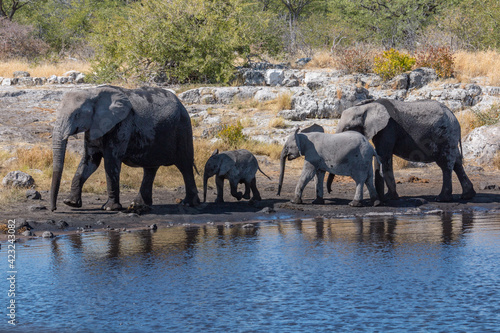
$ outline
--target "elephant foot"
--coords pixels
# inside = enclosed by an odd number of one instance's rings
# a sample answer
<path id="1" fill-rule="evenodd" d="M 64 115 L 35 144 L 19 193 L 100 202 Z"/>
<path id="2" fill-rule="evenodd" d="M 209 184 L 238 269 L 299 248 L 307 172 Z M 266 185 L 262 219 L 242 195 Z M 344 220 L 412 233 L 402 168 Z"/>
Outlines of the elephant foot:
<path id="1" fill-rule="evenodd" d="M 262 200 L 261 196 L 259 195 L 254 195 L 250 200 L 251 202 L 260 201 Z"/>
<path id="2" fill-rule="evenodd" d="M 453 201 L 453 199 L 452 195 L 440 195 L 436 197 L 435 201 L 438 202 L 449 202 Z"/>
<path id="3" fill-rule="evenodd" d="M 380 200 L 378 199 L 374 199 L 376 200 L 371 200 L 373 208 L 374 207 L 376 207 L 381 205 L 382 204 Z"/>
<path id="4" fill-rule="evenodd" d="M 214 202 L 217 203 L 224 203 L 224 199 L 221 197 L 217 197 Z"/>
<path id="5" fill-rule="evenodd" d="M 390 192 L 386 194 L 385 199 L 386 200 L 399 200 L 399 196 L 397 192 Z"/>
<path id="6" fill-rule="evenodd" d="M 64 199 L 63 202 L 65 204 L 71 207 L 79 208 L 82 207 L 82 203 L 81 199 L 75 200 L 68 199 Z"/>
<path id="7" fill-rule="evenodd" d="M 476 193 L 477 192 L 473 189 L 470 190 L 466 192 L 462 193 L 461 198 L 461 199 L 465 200 L 469 200 L 475 197 Z"/>
<path id="8" fill-rule="evenodd" d="M 245 193 L 244 195 L 243 193 L 243 198 L 248 200 L 249 198 L 250 200 L 250 193 Z"/>
<path id="9" fill-rule="evenodd" d="M 150 212 L 153 209 L 148 205 L 143 203 L 139 203 L 134 201 L 134 202 L 131 203 L 125 211 L 127 213 L 135 213 L 140 215 L 144 213 Z"/>
<path id="10" fill-rule="evenodd" d="M 301 197 L 296 196 L 292 201 L 291 199 L 291 203 L 297 204 L 301 204 L 303 203 Z"/>
<path id="11" fill-rule="evenodd" d="M 201 202 L 197 194 L 192 198 L 187 198 L 187 197 L 181 202 L 183 205 L 187 205 L 191 207 L 193 207 L 197 206 L 201 204 Z"/>
<path id="12" fill-rule="evenodd" d="M 360 201 L 356 200 L 354 200 L 350 202 L 349 205 L 349 206 L 354 207 L 363 207 L 363 205 Z"/>
<path id="13" fill-rule="evenodd" d="M 325 202 L 323 198 L 322 197 L 318 197 L 311 203 L 314 204 L 324 204 Z"/>
<path id="14" fill-rule="evenodd" d="M 236 195 L 232 195 L 239 201 L 243 198 L 243 194 L 241 192 L 237 192 Z"/>
<path id="15" fill-rule="evenodd" d="M 102 210 L 111 211 L 118 211 L 123 209 L 121 204 L 119 203 L 112 203 L 108 202 L 102 206 Z"/>

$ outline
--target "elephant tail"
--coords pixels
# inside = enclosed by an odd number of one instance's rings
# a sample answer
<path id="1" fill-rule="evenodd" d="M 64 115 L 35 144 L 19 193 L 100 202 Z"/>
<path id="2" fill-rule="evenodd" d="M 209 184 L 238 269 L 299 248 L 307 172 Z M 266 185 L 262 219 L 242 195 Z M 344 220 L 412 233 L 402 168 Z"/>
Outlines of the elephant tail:
<path id="1" fill-rule="evenodd" d="M 382 163 L 381 164 L 380 158 L 376 152 L 375 149 L 373 153 L 377 163 L 378 163 L 380 167 L 379 168 L 380 175 L 383 177 Z"/>
<path id="2" fill-rule="evenodd" d="M 271 178 L 263 172 L 260 168 L 259 166 L 258 169 L 264 176 L 265 176 L 270 180 L 272 180 L 272 178 Z"/>
<path id="3" fill-rule="evenodd" d="M 195 169 L 196 174 L 200 176 L 200 174 L 197 168 L 195 163 L 193 163 L 194 171 Z"/>

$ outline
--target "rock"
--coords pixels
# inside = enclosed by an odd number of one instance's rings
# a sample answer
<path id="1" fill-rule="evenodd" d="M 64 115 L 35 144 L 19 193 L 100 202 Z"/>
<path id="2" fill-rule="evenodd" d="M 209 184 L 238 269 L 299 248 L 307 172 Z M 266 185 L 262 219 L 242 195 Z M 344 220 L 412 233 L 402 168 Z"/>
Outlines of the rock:
<path id="1" fill-rule="evenodd" d="M 246 229 L 255 228 L 255 226 L 256 225 L 252 224 L 248 223 L 250 224 L 245 224 L 241 227 Z"/>
<path id="2" fill-rule="evenodd" d="M 16 219 L 15 228 L 17 230 L 22 229 L 20 228 L 25 228 L 26 230 L 30 230 L 34 228 L 29 224 L 29 222 L 24 219 Z"/>
<path id="3" fill-rule="evenodd" d="M 2 81 L 2 86 L 9 86 L 16 85 L 18 82 L 18 78 L 4 78 Z"/>
<path id="4" fill-rule="evenodd" d="M 483 182 L 479 184 L 479 190 L 499 190 L 500 188 L 498 185 L 494 184 L 486 183 Z"/>
<path id="5" fill-rule="evenodd" d="M 265 81 L 266 83 L 264 72 L 261 70 L 245 70 L 242 75 L 243 84 L 247 86 L 260 86 L 265 85 Z"/>
<path id="6" fill-rule="evenodd" d="M 464 138 L 462 145 L 464 158 L 472 160 L 479 164 L 487 164 L 491 165 L 496 155 L 500 149 L 500 125 L 491 125 L 489 126 L 483 126 L 475 129 Z"/>
<path id="7" fill-rule="evenodd" d="M 53 233 L 49 231 L 45 231 L 44 233 L 43 231 L 42 238 L 52 238 L 54 237 Z"/>
<path id="8" fill-rule="evenodd" d="M 25 78 L 30 77 L 30 73 L 26 71 L 14 71 L 13 73 L 13 77 L 16 78 Z"/>
<path id="9" fill-rule="evenodd" d="M 229 222 L 225 222 L 224 224 L 226 228 L 232 228 L 235 226 L 233 224 Z"/>
<path id="10" fill-rule="evenodd" d="M 71 77 L 74 81 L 81 73 L 81 72 L 73 70 L 71 70 L 67 72 L 62 75 L 66 77 Z"/>
<path id="11" fill-rule="evenodd" d="M 257 101 L 262 102 L 271 100 L 276 99 L 278 95 L 274 92 L 271 91 L 267 89 L 262 89 L 258 91 L 257 91 L 253 98 L 257 100 Z"/>
<path id="12" fill-rule="evenodd" d="M 153 230 L 157 230 L 158 229 L 156 224 L 153 224 L 149 226 L 149 229 L 155 231 Z"/>
<path id="13" fill-rule="evenodd" d="M 438 79 L 438 75 L 437 75 L 435 70 L 430 68 L 425 67 L 421 67 L 414 70 L 410 72 L 409 79 L 409 87 L 410 89 L 415 88 L 420 88 L 428 84 L 429 83 Z"/>
<path id="14" fill-rule="evenodd" d="M 3 186 L 22 187 L 27 188 L 33 186 L 35 182 L 33 178 L 28 174 L 21 171 L 14 171 L 10 172 L 4 177 L 2 182 Z"/>
<path id="15" fill-rule="evenodd" d="M 27 230 L 23 232 L 22 231 L 22 235 L 27 237 L 32 236 L 34 235 L 32 231 L 31 230 Z"/>
<path id="16" fill-rule="evenodd" d="M 261 211 L 257 212 L 263 214 L 268 214 L 275 213 L 275 210 L 271 207 L 264 207 Z"/>
<path id="17" fill-rule="evenodd" d="M 398 75 L 392 79 L 387 83 L 387 85 L 390 89 L 399 90 L 404 89 L 402 90 L 407 90 L 409 86 L 409 75 L 405 73 Z"/>
<path id="18" fill-rule="evenodd" d="M 306 58 L 301 58 L 296 60 L 295 63 L 297 66 L 302 67 L 304 66 L 312 60 L 312 58 L 308 57 L 304 57 Z"/>
<path id="19" fill-rule="evenodd" d="M 69 226 L 67 222 L 63 220 L 59 220 L 57 223 L 57 227 L 60 229 L 64 229 L 68 227 Z"/>
<path id="20" fill-rule="evenodd" d="M 58 82 L 58 77 L 55 75 L 50 76 L 47 80 L 47 83 L 52 84 L 57 84 Z"/>
<path id="21" fill-rule="evenodd" d="M 198 89 L 190 89 L 192 90 L 188 90 L 178 95 L 178 97 L 183 103 L 190 104 L 198 104 L 200 100 L 200 90 Z"/>
<path id="22" fill-rule="evenodd" d="M 83 73 L 79 73 L 75 78 L 74 81 L 75 83 L 80 84 L 85 83 L 85 75 Z"/>
<path id="23" fill-rule="evenodd" d="M 284 72 L 283 70 L 275 69 L 270 69 L 265 72 L 265 81 L 267 85 L 271 86 L 275 86 L 282 85 L 284 78 Z"/>
<path id="24" fill-rule="evenodd" d="M 41 195 L 38 191 L 31 189 L 30 189 L 26 191 L 26 198 L 34 200 L 39 200 L 41 199 Z"/>
<path id="25" fill-rule="evenodd" d="M 223 88 L 218 88 L 214 89 L 214 96 L 217 103 L 224 104 L 230 104 L 233 100 L 233 98 L 239 91 L 237 87 L 221 87 Z"/>
<path id="26" fill-rule="evenodd" d="M 43 205 L 33 205 L 35 206 L 30 206 L 29 209 L 32 213 L 33 212 L 47 210 L 47 207 Z"/>
<path id="27" fill-rule="evenodd" d="M 308 111 L 302 110 L 283 110 L 278 113 L 278 117 L 282 117 L 287 120 L 298 121 L 302 121 L 306 120 L 306 119 L 310 113 Z"/>

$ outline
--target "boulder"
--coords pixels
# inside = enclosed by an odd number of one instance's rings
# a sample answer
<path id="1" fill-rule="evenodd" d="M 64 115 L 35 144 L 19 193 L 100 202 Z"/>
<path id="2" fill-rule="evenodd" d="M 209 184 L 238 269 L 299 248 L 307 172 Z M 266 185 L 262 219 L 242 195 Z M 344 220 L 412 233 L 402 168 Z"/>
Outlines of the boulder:
<path id="1" fill-rule="evenodd" d="M 198 89 L 190 89 L 192 90 L 188 90 L 178 95 L 178 97 L 183 103 L 190 104 L 198 104 L 200 101 L 200 90 Z"/>
<path id="2" fill-rule="evenodd" d="M 297 66 L 302 67 L 304 66 L 312 60 L 312 58 L 308 57 L 304 57 L 306 58 L 301 58 L 296 60 L 295 63 Z"/>
<path id="3" fill-rule="evenodd" d="M 264 71 L 262 70 L 245 69 L 242 74 L 242 78 L 244 86 L 261 86 L 265 85 L 266 80 L 265 79 Z"/>
<path id="4" fill-rule="evenodd" d="M 429 83 L 438 79 L 438 75 L 437 75 L 435 70 L 430 68 L 425 67 L 421 67 L 414 70 L 409 74 L 409 89 L 416 88 L 420 88 L 428 84 Z"/>
<path id="5" fill-rule="evenodd" d="M 18 82 L 18 78 L 4 78 L 2 81 L 2 86 L 7 86 L 16 85 Z"/>
<path id="6" fill-rule="evenodd" d="M 32 176 L 28 174 L 21 171 L 11 171 L 4 177 L 2 182 L 3 186 L 20 187 L 24 188 L 28 188 L 34 185 L 35 182 Z"/>
<path id="7" fill-rule="evenodd" d="M 41 200 L 41 196 L 40 192 L 37 191 L 32 189 L 28 189 L 26 192 L 26 198 L 34 200 Z"/>
<path id="8" fill-rule="evenodd" d="M 477 163 L 491 165 L 496 155 L 500 149 L 500 125 L 483 126 L 475 129 L 465 137 L 462 144 L 463 146 L 463 154 L 465 159 L 473 160 Z"/>
<path id="9" fill-rule="evenodd" d="M 42 238 L 53 238 L 54 236 L 54 234 L 53 233 L 49 231 L 45 231 L 44 233 L 43 231 Z"/>
<path id="10" fill-rule="evenodd" d="M 284 71 L 279 69 L 270 69 L 265 72 L 265 81 L 267 85 L 271 86 L 275 86 L 282 85 L 284 78 Z"/>
<path id="11" fill-rule="evenodd" d="M 260 102 L 268 101 L 271 100 L 276 99 L 278 95 L 274 92 L 268 89 L 263 89 L 259 90 L 255 93 L 254 98 L 255 99 Z"/>
<path id="12" fill-rule="evenodd" d="M 14 71 L 13 73 L 13 77 L 16 78 L 25 78 L 30 77 L 30 73 L 26 71 Z"/>
<path id="13" fill-rule="evenodd" d="M 239 91 L 237 87 L 223 87 L 221 88 L 215 88 L 214 91 L 214 96 L 217 103 L 222 104 L 230 104 L 233 100 L 234 97 Z"/>

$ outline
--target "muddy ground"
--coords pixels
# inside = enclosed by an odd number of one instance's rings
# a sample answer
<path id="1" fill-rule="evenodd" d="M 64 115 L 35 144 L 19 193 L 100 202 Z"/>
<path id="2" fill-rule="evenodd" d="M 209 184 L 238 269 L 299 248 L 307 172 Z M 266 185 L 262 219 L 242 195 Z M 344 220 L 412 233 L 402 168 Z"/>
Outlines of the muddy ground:
<path id="1" fill-rule="evenodd" d="M 106 202 L 106 195 L 83 194 L 83 208 L 70 208 L 61 202 L 68 195 L 69 184 L 62 184 L 57 211 L 51 213 L 47 189 L 38 189 L 42 195 L 42 200 L 25 199 L 8 205 L 6 210 L 0 213 L 0 223 L 11 219 L 20 222 L 27 221 L 37 236 L 48 230 L 55 234 L 81 232 L 81 228 L 94 230 L 147 228 L 154 223 L 159 228 L 187 224 L 206 224 L 243 223 L 279 219 L 291 219 L 348 217 L 384 214 L 437 214 L 442 211 L 449 212 L 500 210 L 500 173 L 490 168 L 467 165 L 466 169 L 478 193 L 472 201 L 460 201 L 461 188 L 454 175 L 454 201 L 449 203 L 438 203 L 433 200 L 441 190 L 441 171 L 434 163 L 427 167 L 402 169 L 395 172 L 400 199 L 387 202 L 378 207 L 370 207 L 366 189 L 364 207 L 356 208 L 348 206 L 354 195 L 355 183 L 348 177 L 336 177 L 331 195 L 325 192 L 325 205 L 312 205 L 315 195 L 314 181 L 307 185 L 303 198 L 304 204 L 290 204 L 301 169 L 303 161 L 288 162 L 282 196 L 276 196 L 279 171 L 279 161 L 260 156 L 260 167 L 274 179 L 270 180 L 258 173 L 257 184 L 263 200 L 251 205 L 246 199 L 239 202 L 230 196 L 227 181 L 225 189 L 225 204 L 214 204 L 216 195 L 212 179 L 206 202 L 196 207 L 188 207 L 175 203 L 184 197 L 183 189 L 154 189 L 152 210 L 146 214 L 101 211 L 100 207 Z M 51 124 L 55 118 L 54 111 L 62 94 L 57 87 L 50 90 L 35 89 L 23 94 L 12 88 L 0 90 L 0 149 L 10 149 L 20 143 L 42 143 L 50 146 Z M 122 206 L 126 207 L 136 195 L 135 191 L 123 189 L 121 195 Z M 12 170 L 0 167 L 3 175 Z M 61 229 L 61 221 L 65 221 L 69 225 Z M 92 176 L 87 182 L 93 182 Z"/>

